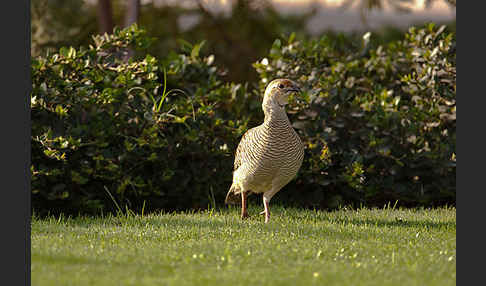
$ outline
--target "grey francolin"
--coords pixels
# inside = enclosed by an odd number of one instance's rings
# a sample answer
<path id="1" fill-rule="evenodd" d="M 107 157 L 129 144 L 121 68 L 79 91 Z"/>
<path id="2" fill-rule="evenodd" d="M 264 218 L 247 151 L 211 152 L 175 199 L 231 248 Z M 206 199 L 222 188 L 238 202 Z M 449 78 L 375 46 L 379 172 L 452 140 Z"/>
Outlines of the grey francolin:
<path id="1" fill-rule="evenodd" d="M 232 184 L 227 194 L 225 203 L 238 204 L 241 196 L 241 219 L 248 217 L 247 208 L 247 195 L 253 193 L 263 193 L 264 211 L 259 214 L 265 214 L 265 223 L 268 223 L 270 216 L 269 202 L 273 196 L 295 177 L 302 163 L 304 155 L 304 147 L 298 135 L 292 127 L 285 110 L 285 106 L 288 102 L 288 97 L 295 92 L 300 92 L 300 89 L 296 83 L 287 79 L 275 79 L 266 88 L 262 104 L 265 118 L 262 124 L 247 131 L 242 137 L 236 151 Z"/>

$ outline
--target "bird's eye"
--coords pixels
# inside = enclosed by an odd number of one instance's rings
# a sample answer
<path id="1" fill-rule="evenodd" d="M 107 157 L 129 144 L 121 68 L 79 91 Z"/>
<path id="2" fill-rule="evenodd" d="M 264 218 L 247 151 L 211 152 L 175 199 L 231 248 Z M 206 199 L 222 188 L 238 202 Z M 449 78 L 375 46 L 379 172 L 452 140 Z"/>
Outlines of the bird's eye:
<path id="1" fill-rule="evenodd" d="M 283 84 L 279 84 L 278 87 L 279 89 L 283 89 L 284 87 L 284 85 Z"/>

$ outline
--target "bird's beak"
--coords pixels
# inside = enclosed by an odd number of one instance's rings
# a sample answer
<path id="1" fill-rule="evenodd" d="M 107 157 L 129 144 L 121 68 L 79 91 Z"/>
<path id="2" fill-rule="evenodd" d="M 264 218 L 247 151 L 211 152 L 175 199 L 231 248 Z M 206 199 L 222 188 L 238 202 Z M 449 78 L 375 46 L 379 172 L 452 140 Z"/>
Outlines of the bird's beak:
<path id="1" fill-rule="evenodd" d="M 295 85 L 289 89 L 288 90 L 289 93 L 292 92 L 300 93 L 301 91 L 300 87 L 296 85 Z"/>
<path id="2" fill-rule="evenodd" d="M 287 88 L 287 93 L 289 93 L 290 94 L 295 92 L 296 93 L 300 93 L 301 91 L 299 87 L 298 86 L 294 86 L 292 87 L 288 89 Z"/>

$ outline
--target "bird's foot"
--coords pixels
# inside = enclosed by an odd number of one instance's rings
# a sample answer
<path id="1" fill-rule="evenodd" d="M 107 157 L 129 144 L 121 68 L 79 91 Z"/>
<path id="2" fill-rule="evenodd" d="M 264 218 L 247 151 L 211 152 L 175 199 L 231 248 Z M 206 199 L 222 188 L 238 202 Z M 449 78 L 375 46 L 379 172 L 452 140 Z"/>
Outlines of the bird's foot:
<path id="1" fill-rule="evenodd" d="M 263 211 L 258 214 L 261 215 L 265 215 L 265 223 L 269 223 L 268 222 L 270 218 L 270 214 L 266 215 L 268 214 L 264 211 L 266 210 Z"/>
<path id="2" fill-rule="evenodd" d="M 241 215 L 241 219 L 246 219 L 250 217 L 251 216 L 247 213 L 242 213 Z"/>

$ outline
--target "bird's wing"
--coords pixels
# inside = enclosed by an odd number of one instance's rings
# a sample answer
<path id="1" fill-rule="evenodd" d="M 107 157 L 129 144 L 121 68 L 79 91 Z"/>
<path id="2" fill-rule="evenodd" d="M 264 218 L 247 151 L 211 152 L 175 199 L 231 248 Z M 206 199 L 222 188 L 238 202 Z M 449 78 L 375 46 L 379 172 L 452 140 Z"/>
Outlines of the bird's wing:
<path id="1" fill-rule="evenodd" d="M 245 156 L 245 152 L 249 147 L 251 139 L 253 134 L 252 133 L 256 131 L 254 127 L 246 132 L 245 132 L 242 137 L 236 151 L 234 165 L 234 170 L 237 170 L 241 165 L 243 161 Z"/>

